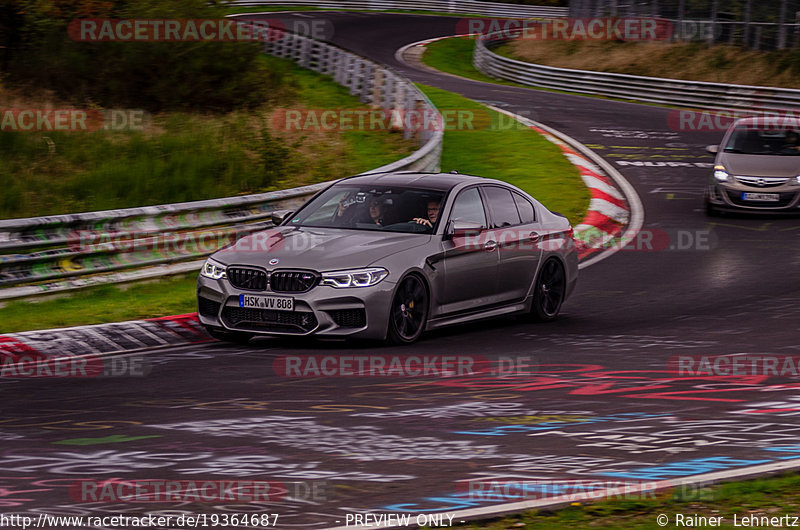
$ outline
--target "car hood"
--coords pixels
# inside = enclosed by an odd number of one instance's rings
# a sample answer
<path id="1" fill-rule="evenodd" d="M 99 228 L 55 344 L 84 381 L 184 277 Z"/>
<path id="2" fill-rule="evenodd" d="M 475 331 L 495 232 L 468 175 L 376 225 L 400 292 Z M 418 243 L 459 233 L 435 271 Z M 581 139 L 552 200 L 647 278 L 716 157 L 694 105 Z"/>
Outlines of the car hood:
<path id="1" fill-rule="evenodd" d="M 767 155 L 752 155 L 732 153 L 722 153 L 717 163 L 724 165 L 728 173 L 735 175 L 750 176 L 777 177 L 786 177 L 788 178 L 800 175 L 800 156 L 796 155 L 777 156 Z"/>
<path id="2" fill-rule="evenodd" d="M 268 269 L 298 268 L 322 271 L 347 269 L 367 266 L 389 255 L 428 243 L 432 236 L 428 234 L 418 234 L 325 228 L 280 226 L 255 233 L 240 239 L 236 243 L 217 252 L 211 257 L 226 265 L 237 264 L 259 266 Z"/>

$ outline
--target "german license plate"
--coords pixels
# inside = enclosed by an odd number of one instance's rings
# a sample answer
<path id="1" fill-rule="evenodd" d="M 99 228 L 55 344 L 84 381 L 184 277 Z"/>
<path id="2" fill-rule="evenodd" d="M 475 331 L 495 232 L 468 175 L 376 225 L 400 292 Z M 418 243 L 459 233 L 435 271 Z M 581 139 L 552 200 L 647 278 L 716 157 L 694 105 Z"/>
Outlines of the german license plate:
<path id="1" fill-rule="evenodd" d="M 774 202 L 778 202 L 780 199 L 780 195 L 777 193 L 754 193 L 742 192 L 741 198 L 745 201 L 755 201 Z"/>
<path id="2" fill-rule="evenodd" d="M 283 311 L 294 311 L 294 299 L 286 297 L 264 296 L 239 294 L 239 306 L 245 308 L 253 308 Z"/>

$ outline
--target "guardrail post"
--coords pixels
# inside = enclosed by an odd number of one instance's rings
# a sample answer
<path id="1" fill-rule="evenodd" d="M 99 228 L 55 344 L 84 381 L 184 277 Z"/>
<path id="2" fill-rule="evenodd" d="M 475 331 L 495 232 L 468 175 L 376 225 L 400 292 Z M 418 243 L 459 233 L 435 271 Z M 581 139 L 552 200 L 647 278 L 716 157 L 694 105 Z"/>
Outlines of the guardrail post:
<path id="1" fill-rule="evenodd" d="M 383 68 L 379 67 L 375 69 L 372 85 L 372 90 L 370 104 L 381 106 L 383 102 L 383 90 L 384 76 L 385 76 Z"/>
<path id="2" fill-rule="evenodd" d="M 366 63 L 362 70 L 362 82 L 360 94 L 360 98 L 361 102 L 372 103 L 372 85 L 374 82 L 376 69 L 372 63 Z"/>
<path id="3" fill-rule="evenodd" d="M 299 56 L 297 61 L 298 65 L 304 68 L 309 68 L 311 51 L 311 40 L 306 38 L 301 40 L 299 48 Z"/>

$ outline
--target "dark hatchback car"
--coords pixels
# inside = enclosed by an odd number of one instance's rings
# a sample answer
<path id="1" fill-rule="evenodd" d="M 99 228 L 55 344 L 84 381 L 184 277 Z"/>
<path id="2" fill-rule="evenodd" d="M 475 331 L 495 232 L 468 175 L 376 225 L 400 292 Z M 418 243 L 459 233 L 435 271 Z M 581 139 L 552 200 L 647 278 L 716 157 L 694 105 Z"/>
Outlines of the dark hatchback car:
<path id="1" fill-rule="evenodd" d="M 457 174 L 429 174 L 404 172 L 350 177 L 327 187 L 294 212 L 283 211 L 273 214 L 276 227 L 250 235 L 209 257 L 197 281 L 199 319 L 212 335 L 223 340 L 245 341 L 257 334 L 369 338 L 401 343 L 415 342 L 425 330 L 487 317 L 528 312 L 540 320 L 553 320 L 574 288 L 578 272 L 577 255 L 568 219 L 552 212 L 524 192 L 501 181 Z"/>

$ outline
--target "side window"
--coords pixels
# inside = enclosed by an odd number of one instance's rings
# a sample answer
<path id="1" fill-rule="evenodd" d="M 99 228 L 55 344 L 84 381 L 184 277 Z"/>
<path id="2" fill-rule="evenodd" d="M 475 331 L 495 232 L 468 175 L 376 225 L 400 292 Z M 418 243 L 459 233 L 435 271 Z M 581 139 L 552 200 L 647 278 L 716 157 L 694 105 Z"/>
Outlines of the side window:
<path id="1" fill-rule="evenodd" d="M 477 188 L 470 188 L 460 193 L 456 199 L 453 208 L 450 219 L 480 224 L 483 227 L 487 227 L 487 223 L 482 201 L 479 192 Z"/>
<path id="2" fill-rule="evenodd" d="M 533 223 L 535 220 L 535 211 L 533 206 L 528 199 L 517 193 L 513 193 L 513 195 L 521 220 L 523 224 Z"/>
<path id="3" fill-rule="evenodd" d="M 487 186 L 483 188 L 486 194 L 489 207 L 492 214 L 493 224 L 496 228 L 519 225 L 520 219 L 514 199 L 510 191 L 506 189 L 495 186 Z"/>

